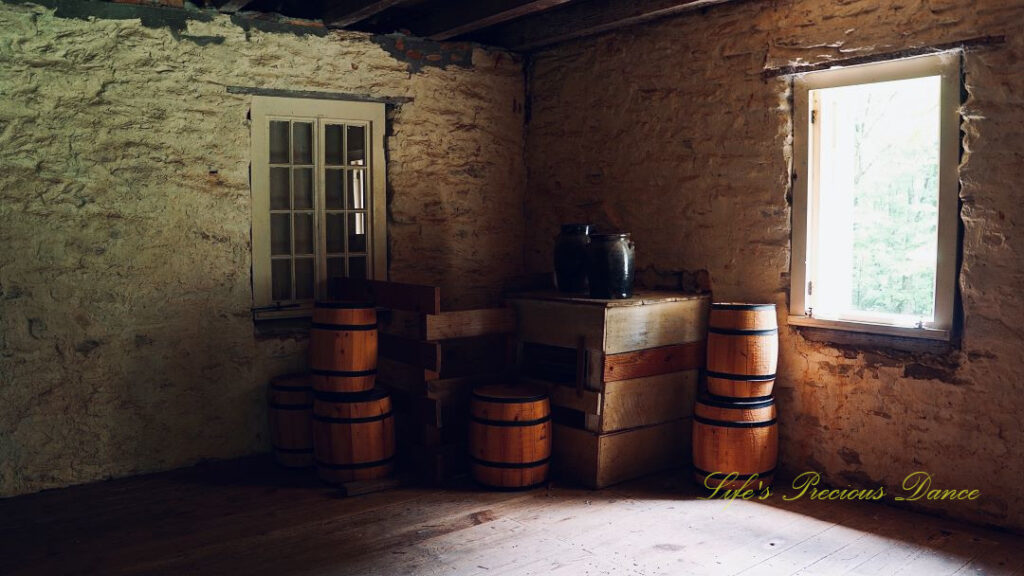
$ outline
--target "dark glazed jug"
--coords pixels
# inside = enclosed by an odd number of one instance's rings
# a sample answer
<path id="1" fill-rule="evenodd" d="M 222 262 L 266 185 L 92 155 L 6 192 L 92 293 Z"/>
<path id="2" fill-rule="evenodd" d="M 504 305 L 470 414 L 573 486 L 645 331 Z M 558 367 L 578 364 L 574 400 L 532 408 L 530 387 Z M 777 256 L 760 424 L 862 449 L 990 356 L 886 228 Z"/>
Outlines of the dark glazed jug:
<path id="1" fill-rule="evenodd" d="M 555 281 L 556 286 L 560 292 L 572 293 L 585 292 L 587 288 L 587 247 L 589 243 L 590 224 L 564 224 L 555 240 L 554 255 Z"/>
<path id="2" fill-rule="evenodd" d="M 588 265 L 590 294 L 591 298 L 604 299 L 624 299 L 632 296 L 635 270 L 635 249 L 629 233 L 617 233 L 613 234 L 594 234 L 590 236 L 591 242 L 588 251 Z"/>

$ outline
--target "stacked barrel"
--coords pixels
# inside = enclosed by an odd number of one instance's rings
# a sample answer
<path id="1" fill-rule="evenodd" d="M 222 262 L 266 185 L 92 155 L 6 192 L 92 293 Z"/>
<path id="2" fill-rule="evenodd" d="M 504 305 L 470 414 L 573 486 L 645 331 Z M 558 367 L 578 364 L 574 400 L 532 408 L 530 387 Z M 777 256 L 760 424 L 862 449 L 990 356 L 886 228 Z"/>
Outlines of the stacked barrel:
<path id="1" fill-rule="evenodd" d="M 371 303 L 334 301 L 315 303 L 310 336 L 310 375 L 299 379 L 291 377 L 288 389 L 280 382 L 272 383 L 270 408 L 272 436 L 278 461 L 285 465 L 294 466 L 315 464 L 320 478 L 331 483 L 378 479 L 390 475 L 394 469 L 395 437 L 390 395 L 382 389 L 375 387 L 377 360 L 377 323 L 375 307 Z M 305 448 L 305 459 L 300 459 L 298 449 Z M 299 382 L 306 384 L 300 392 Z"/>
<path id="2" fill-rule="evenodd" d="M 774 304 L 712 303 L 708 326 L 707 353 L 707 394 L 698 399 L 694 410 L 693 455 L 696 480 L 708 488 L 722 487 L 732 489 L 744 486 L 755 490 L 771 484 L 776 467 L 778 438 L 775 401 L 772 393 L 776 374 L 778 350 L 778 329 Z"/>
<path id="3" fill-rule="evenodd" d="M 375 388 L 377 361 L 377 323 L 375 307 L 371 303 L 351 302 L 317 302 L 314 309 L 310 338 L 310 356 L 311 378 L 314 391 L 313 414 L 313 436 L 314 458 L 320 479 L 333 483 L 377 479 L 390 475 L 394 467 L 395 439 L 390 397 L 384 390 Z"/>

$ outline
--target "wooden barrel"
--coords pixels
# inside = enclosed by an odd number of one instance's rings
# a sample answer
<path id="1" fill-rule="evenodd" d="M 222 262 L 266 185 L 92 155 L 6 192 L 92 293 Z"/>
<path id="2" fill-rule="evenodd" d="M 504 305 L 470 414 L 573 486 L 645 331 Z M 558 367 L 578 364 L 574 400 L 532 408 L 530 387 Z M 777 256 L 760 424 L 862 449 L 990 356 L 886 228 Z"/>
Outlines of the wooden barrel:
<path id="1" fill-rule="evenodd" d="M 395 444 L 394 423 L 391 400 L 387 392 L 381 389 L 374 389 L 369 391 L 356 393 L 314 392 L 313 415 L 313 435 L 314 455 L 319 477 L 326 482 L 336 483 L 383 478 L 391 474 L 394 467 Z"/>
<path id="2" fill-rule="evenodd" d="M 777 462 L 778 438 L 774 398 L 755 400 L 739 400 L 710 396 L 699 398 L 694 408 L 693 421 L 693 459 L 696 479 L 701 485 L 713 488 L 722 483 L 727 474 L 736 473 L 731 482 L 725 482 L 723 487 L 732 489 L 739 488 L 756 474 L 758 478 L 747 483 L 747 488 L 757 490 L 772 483 Z"/>
<path id="3" fill-rule="evenodd" d="M 376 312 L 373 304 L 362 302 L 337 302 L 316 302 L 314 309 L 310 337 L 310 362 L 312 383 L 315 391 L 340 392 L 361 392 L 373 389 L 376 375 L 377 361 L 377 333 Z"/>
<path id="4" fill-rule="evenodd" d="M 271 439 L 276 461 L 282 466 L 299 468 L 313 466 L 312 417 L 312 390 L 307 376 L 293 374 L 272 379 L 268 391 L 268 410 Z"/>
<path id="5" fill-rule="evenodd" d="M 529 489 L 544 483 L 548 475 L 551 452 L 551 420 L 549 399 L 544 390 L 503 385 L 488 385 L 475 389 L 471 397 L 469 432 L 469 444 L 472 474 L 475 480 L 484 486 L 501 489 Z"/>
<path id="6" fill-rule="evenodd" d="M 718 396 L 737 398 L 756 398 L 765 399 L 771 396 L 776 376 L 778 349 L 778 329 L 774 304 L 753 304 L 717 303 L 712 305 L 708 325 L 707 354 L 707 388 L 709 393 Z"/>

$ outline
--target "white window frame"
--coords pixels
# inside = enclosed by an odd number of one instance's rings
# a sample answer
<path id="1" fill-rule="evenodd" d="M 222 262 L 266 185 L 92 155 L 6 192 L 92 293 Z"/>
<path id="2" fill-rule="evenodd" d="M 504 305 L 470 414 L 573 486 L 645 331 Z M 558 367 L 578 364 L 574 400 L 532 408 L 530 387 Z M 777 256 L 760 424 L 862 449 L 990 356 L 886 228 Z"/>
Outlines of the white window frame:
<path id="1" fill-rule="evenodd" d="M 315 299 L 324 298 L 329 280 L 326 276 L 325 189 L 325 177 L 323 141 L 325 124 L 334 122 L 350 125 L 365 125 L 368 131 L 368 143 L 366 173 L 370 181 L 366 200 L 368 217 L 367 252 L 368 278 L 382 280 L 387 276 L 386 181 L 384 145 L 385 109 L 384 103 L 296 98 L 254 96 L 251 105 L 251 195 L 253 306 L 255 319 L 310 316 L 314 301 L 274 301 L 272 297 L 271 261 L 269 155 L 270 120 L 314 121 L 314 212 L 315 268 L 316 272 Z"/>
<path id="2" fill-rule="evenodd" d="M 959 175 L 961 56 L 959 50 L 918 57 L 807 73 L 793 78 L 794 162 L 791 283 L 789 324 L 794 325 L 935 340 L 949 340 L 953 331 L 959 236 Z M 886 323 L 882 318 L 876 322 L 814 318 L 807 307 L 811 297 L 807 290 L 816 260 L 810 236 L 816 224 L 812 210 L 818 190 L 817 176 L 810 162 L 809 152 L 816 144 L 820 122 L 815 125 L 809 122 L 811 114 L 810 90 L 908 79 L 926 76 L 941 76 L 940 114 L 939 189 L 937 233 L 937 256 L 934 321 L 910 327 Z"/>

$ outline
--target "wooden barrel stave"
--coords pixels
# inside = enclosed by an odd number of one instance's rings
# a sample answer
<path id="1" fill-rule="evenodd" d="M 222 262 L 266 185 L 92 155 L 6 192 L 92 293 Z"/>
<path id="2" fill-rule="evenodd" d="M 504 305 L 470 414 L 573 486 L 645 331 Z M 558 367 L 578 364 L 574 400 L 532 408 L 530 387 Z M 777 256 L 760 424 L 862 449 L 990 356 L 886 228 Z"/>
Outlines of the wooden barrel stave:
<path id="1" fill-rule="evenodd" d="M 316 302 L 314 309 L 310 335 L 310 354 L 311 380 L 315 390 L 330 392 L 363 392 L 373 389 L 376 377 L 378 346 L 378 338 L 375 307 L 371 304 L 363 302 Z"/>
<path id="2" fill-rule="evenodd" d="M 357 393 L 315 392 L 313 409 L 314 453 L 319 477 L 326 482 L 333 483 L 379 479 L 390 475 L 394 469 L 395 442 L 394 423 L 391 400 L 387 393 L 379 389 Z"/>
<path id="3" fill-rule="evenodd" d="M 481 387 L 474 391 L 471 401 L 469 429 L 471 468 L 475 480 L 484 486 L 500 489 L 528 489 L 541 484 L 547 479 L 551 452 L 551 434 L 550 405 L 546 394 L 537 390 L 496 385 Z"/>
<path id="4" fill-rule="evenodd" d="M 738 398 L 767 398 L 773 391 L 777 368 L 778 348 L 778 330 L 774 304 L 747 304 L 717 303 L 712 305 L 709 321 L 707 347 L 707 386 L 710 393 L 719 396 Z"/>
<path id="5" fill-rule="evenodd" d="M 313 463 L 312 417 L 312 392 L 307 375 L 286 375 L 272 380 L 268 389 L 268 413 L 271 441 L 276 461 L 282 466 L 295 468 L 310 467 Z"/>
<path id="6" fill-rule="evenodd" d="M 702 486 L 714 487 L 721 484 L 723 488 L 736 489 L 744 485 L 746 479 L 757 473 L 757 480 L 747 483 L 747 487 L 757 490 L 772 483 L 778 455 L 778 429 L 774 399 L 733 401 L 729 399 L 704 397 L 698 400 L 694 410 L 693 437 L 693 457 L 696 479 Z M 738 473 L 734 481 L 724 482 L 724 474 Z M 707 474 L 718 473 L 709 480 Z"/>

